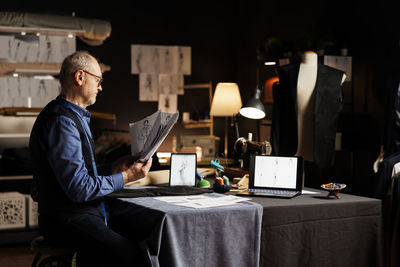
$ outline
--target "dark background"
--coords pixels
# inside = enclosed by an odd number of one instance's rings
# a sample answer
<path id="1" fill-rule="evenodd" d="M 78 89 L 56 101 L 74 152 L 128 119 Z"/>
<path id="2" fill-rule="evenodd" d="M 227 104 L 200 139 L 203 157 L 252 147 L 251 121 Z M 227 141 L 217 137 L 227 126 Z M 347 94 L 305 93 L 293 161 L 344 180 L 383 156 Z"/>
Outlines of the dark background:
<path id="1" fill-rule="evenodd" d="M 243 103 L 250 97 L 251 91 L 257 84 L 272 76 L 270 69 L 260 66 L 256 52 L 271 36 L 291 45 L 293 51 L 316 49 L 325 41 L 330 41 L 329 45 L 325 45 L 325 54 L 339 55 L 340 48 L 346 47 L 353 58 L 353 79 L 351 84 L 346 84 L 346 105 L 338 127 L 343 134 L 344 150 L 337 153 L 336 162 L 337 167 L 332 176 L 349 184 L 352 192 L 356 194 L 366 194 L 373 179 L 372 164 L 379 154 L 384 122 L 385 84 L 388 73 L 399 70 L 399 25 L 395 5 L 384 1 L 368 3 L 364 1 L 231 1 L 227 2 L 205 1 L 137 1 L 126 3 L 116 1 L 100 2 L 59 2 L 51 4 L 29 3 L 15 1 L 1 4 L 0 10 L 5 11 L 15 11 L 71 15 L 73 11 L 77 17 L 100 19 L 110 21 L 112 28 L 111 36 L 100 47 L 89 46 L 77 39 L 77 49 L 87 50 L 105 64 L 111 66 L 111 71 L 104 73 L 103 91 L 90 110 L 113 113 L 117 116 L 117 129 L 128 130 L 128 123 L 142 118 L 157 110 L 157 102 L 138 102 L 139 76 L 130 74 L 130 48 L 132 44 L 173 45 L 192 46 L 192 74 L 185 77 L 185 84 L 212 82 L 214 87 L 219 82 L 238 82 Z M 208 95 L 195 97 L 188 95 L 179 97 L 178 111 L 200 112 L 208 109 Z M 165 151 L 172 148 L 171 136 L 178 134 L 208 134 L 207 129 L 186 130 L 178 123 L 161 148 Z M 248 132 L 253 132 L 257 138 L 257 122 L 242 118 L 239 122 L 241 136 L 246 136 Z M 215 118 L 214 134 L 221 137 L 221 151 L 223 150 L 224 124 L 223 118 Z M 97 129 L 114 126 L 106 121 L 96 122 Z M 234 141 L 234 129 L 230 128 L 230 149 Z M 266 103 L 267 118 L 271 117 L 271 105 Z"/>

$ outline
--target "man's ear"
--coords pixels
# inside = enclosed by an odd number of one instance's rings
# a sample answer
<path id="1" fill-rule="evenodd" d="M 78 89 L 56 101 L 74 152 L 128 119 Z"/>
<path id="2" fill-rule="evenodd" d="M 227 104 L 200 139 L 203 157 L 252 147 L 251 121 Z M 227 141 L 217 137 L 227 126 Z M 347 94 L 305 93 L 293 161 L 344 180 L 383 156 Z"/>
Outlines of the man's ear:
<path id="1" fill-rule="evenodd" d="M 77 85 L 82 86 L 83 84 L 84 78 L 83 71 L 79 70 L 80 71 L 76 71 L 74 75 L 74 81 Z"/>

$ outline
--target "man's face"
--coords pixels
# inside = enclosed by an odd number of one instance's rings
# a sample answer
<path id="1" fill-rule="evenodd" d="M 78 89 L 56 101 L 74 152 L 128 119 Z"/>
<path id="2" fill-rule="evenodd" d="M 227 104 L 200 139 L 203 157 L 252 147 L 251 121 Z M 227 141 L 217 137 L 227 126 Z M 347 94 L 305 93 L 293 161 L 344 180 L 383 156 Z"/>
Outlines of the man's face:
<path id="1" fill-rule="evenodd" d="M 82 92 L 81 90 L 83 100 L 87 106 L 92 105 L 96 102 L 96 99 L 98 92 L 102 90 L 101 83 L 100 85 L 102 78 L 102 73 L 100 67 L 98 63 L 94 61 L 93 64 L 91 64 L 89 68 L 85 70 L 83 70 L 84 80 L 82 86 Z"/>

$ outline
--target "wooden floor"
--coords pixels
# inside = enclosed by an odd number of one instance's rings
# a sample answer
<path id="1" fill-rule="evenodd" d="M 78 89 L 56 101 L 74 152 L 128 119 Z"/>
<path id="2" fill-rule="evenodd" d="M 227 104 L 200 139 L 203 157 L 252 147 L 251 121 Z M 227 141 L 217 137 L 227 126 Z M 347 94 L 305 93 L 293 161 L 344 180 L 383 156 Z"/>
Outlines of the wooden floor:
<path id="1" fill-rule="evenodd" d="M 31 251 L 30 246 L 29 244 L 25 245 L 20 245 L 4 246 L 0 246 L 0 266 L 3 267 L 30 267 L 34 257 L 34 253 Z"/>

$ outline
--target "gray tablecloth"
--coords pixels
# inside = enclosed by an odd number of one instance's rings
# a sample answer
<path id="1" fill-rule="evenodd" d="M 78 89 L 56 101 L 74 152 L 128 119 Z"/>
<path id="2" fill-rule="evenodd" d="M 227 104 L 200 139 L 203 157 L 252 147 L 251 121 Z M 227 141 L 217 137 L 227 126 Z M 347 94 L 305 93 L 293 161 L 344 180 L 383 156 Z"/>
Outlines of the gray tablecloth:
<path id="1" fill-rule="evenodd" d="M 124 222 L 138 228 L 142 228 L 148 237 L 143 236 L 141 243 L 151 260 L 153 266 L 196 267 L 236 267 L 255 267 L 259 266 L 262 208 L 259 204 L 248 201 L 238 203 L 233 205 L 202 209 L 196 209 L 173 205 L 150 197 L 142 197 L 138 198 L 124 198 L 116 200 L 125 208 L 119 208 L 121 212 L 128 210 L 132 211 L 130 218 Z M 220 194 L 213 193 L 205 195 L 219 198 Z M 140 229 L 135 229 L 136 238 L 140 238 Z"/>
<path id="2" fill-rule="evenodd" d="M 289 199 L 281 199 L 254 197 L 253 201 L 263 206 L 263 216 L 261 238 L 260 266 L 275 266 L 286 267 L 305 266 L 309 267 L 330 266 L 350 267 L 357 266 L 369 266 L 373 267 L 382 266 L 382 236 L 381 213 L 381 200 L 344 194 L 340 194 L 341 199 L 330 198 L 326 199 L 327 192 L 319 191 L 322 195 L 304 195 Z"/>

